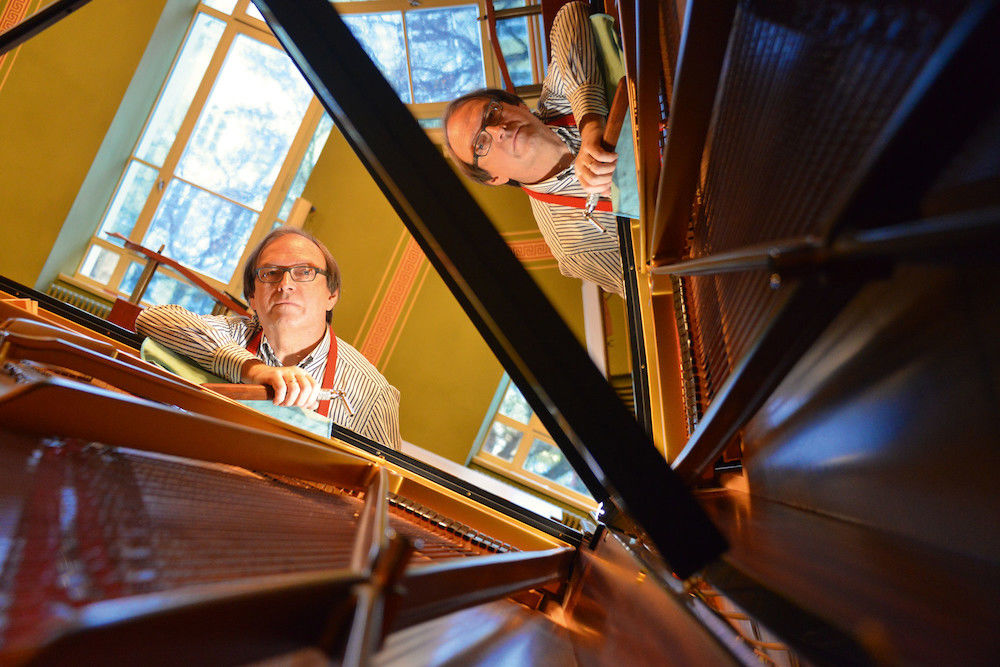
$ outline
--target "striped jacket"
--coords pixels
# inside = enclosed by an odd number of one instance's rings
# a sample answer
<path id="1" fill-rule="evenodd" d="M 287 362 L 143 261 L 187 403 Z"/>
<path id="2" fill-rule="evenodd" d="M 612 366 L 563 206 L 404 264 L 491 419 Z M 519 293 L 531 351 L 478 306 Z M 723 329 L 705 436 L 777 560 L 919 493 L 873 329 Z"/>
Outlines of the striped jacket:
<path id="1" fill-rule="evenodd" d="M 245 362 L 255 357 L 245 346 L 261 327 L 255 318 L 197 315 L 177 305 L 165 305 L 148 308 L 142 312 L 136 322 L 136 330 L 175 352 L 187 356 L 207 371 L 236 383 L 241 381 L 240 370 Z M 400 449 L 400 441 L 398 412 L 399 392 L 359 351 L 338 337 L 337 358 L 333 388 L 343 390 L 355 414 L 351 416 L 343 400 L 331 400 L 330 417 L 334 423 L 387 446 Z M 297 365 L 322 383 L 330 347 L 329 329 L 321 343 Z M 263 337 L 256 356 L 270 366 L 282 366 Z"/>
<path id="2" fill-rule="evenodd" d="M 589 113 L 608 115 L 602 77 L 598 64 L 587 6 L 579 1 L 564 6 L 556 16 L 550 35 L 552 57 L 535 113 L 544 121 L 570 112 L 578 119 Z M 542 235 L 557 261 L 562 274 L 596 283 L 606 291 L 624 295 L 624 273 L 617 232 L 616 215 L 608 212 L 594 212 L 594 218 L 604 231 L 599 231 L 584 219 L 581 209 L 538 201 L 532 198 L 530 204 Z M 547 180 L 524 187 L 538 192 L 586 198 L 587 193 L 583 190 L 571 166 Z M 576 127 L 552 127 L 576 156 L 580 147 L 580 135 Z"/>

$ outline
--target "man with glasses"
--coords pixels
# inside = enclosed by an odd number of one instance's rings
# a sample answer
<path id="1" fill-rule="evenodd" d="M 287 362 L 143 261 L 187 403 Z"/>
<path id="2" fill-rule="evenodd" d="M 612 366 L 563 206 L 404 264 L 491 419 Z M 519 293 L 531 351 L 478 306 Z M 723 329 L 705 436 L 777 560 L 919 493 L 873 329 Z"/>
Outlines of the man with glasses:
<path id="1" fill-rule="evenodd" d="M 187 356 L 204 369 L 231 382 L 268 385 L 274 389 L 274 405 L 313 408 L 336 423 L 380 443 L 400 449 L 398 418 L 399 393 L 359 351 L 334 335 L 329 323 L 340 294 L 340 272 L 334 259 L 323 244 L 305 231 L 284 227 L 270 232 L 250 254 L 244 266 L 244 295 L 255 315 L 251 318 L 197 315 L 175 304 L 146 309 L 136 321 L 136 330 L 172 351 Z M 329 400 L 320 400 L 321 388 L 333 394 Z"/>
<path id="2" fill-rule="evenodd" d="M 448 104 L 443 117 L 447 148 L 461 171 L 473 180 L 491 185 L 510 184 L 524 187 L 540 230 L 564 275 L 594 282 L 607 291 L 624 295 L 623 269 L 614 214 L 601 204 L 589 219 L 582 213 L 589 193 L 608 194 L 618 155 L 604 149 L 602 143 L 607 104 L 586 4 L 573 1 L 562 8 L 555 17 L 550 38 L 552 57 L 534 115 L 519 97 L 503 90 L 485 89 L 462 96 Z"/>

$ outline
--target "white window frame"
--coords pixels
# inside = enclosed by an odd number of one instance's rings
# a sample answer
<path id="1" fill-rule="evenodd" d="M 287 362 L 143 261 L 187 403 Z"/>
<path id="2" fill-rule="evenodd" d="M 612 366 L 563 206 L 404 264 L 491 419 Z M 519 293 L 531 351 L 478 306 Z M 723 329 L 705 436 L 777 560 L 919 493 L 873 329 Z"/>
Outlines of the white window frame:
<path id="1" fill-rule="evenodd" d="M 589 513 L 597 512 L 599 505 L 593 498 L 575 491 L 543 476 L 530 472 L 523 467 L 532 446 L 536 439 L 559 449 L 533 409 L 528 425 L 499 413 L 502 400 L 512 381 L 505 372 L 473 447 L 471 461 L 475 464 L 543 494 Z M 495 421 L 519 431 L 522 435 L 512 460 L 508 461 L 483 450 L 487 436 Z"/>

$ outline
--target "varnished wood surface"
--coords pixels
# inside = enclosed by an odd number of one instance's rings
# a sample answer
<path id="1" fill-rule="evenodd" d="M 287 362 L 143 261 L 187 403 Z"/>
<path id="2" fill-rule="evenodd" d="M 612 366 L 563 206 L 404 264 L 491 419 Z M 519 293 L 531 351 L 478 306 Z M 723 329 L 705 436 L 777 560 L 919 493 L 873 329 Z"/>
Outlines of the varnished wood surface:
<path id="1" fill-rule="evenodd" d="M 649 665 L 718 666 L 738 663 L 741 659 L 752 665 L 755 659 L 748 649 L 721 643 L 688 608 L 686 596 L 673 596 L 636 561 L 616 538 L 605 533 L 594 550 L 582 547 L 573 580 L 562 605 L 543 605 L 544 612 L 533 611 L 508 600 L 497 601 L 435 619 L 391 634 L 372 664 L 377 665 L 541 665 L 550 666 Z"/>
<path id="2" fill-rule="evenodd" d="M 717 619 L 696 618 L 691 598 L 671 592 L 631 555 L 610 531 L 604 531 L 594 550 L 581 549 L 579 565 L 567 597 L 565 618 L 569 628 L 573 629 L 576 652 L 580 665 L 589 666 L 609 665 L 673 665 L 714 667 L 745 662 L 751 664 L 756 660 L 749 650 L 731 642 L 734 636 L 722 627 L 722 638 L 708 629 L 706 623 Z"/>
<path id="3" fill-rule="evenodd" d="M 114 347 L 121 352 L 138 358 L 138 351 L 122 343 L 61 316 L 40 307 L 35 300 L 16 298 L 5 292 L 0 291 L 0 321 L 5 321 L 12 318 L 28 319 L 53 325 L 88 337 Z"/>
<path id="4" fill-rule="evenodd" d="M 993 664 L 1000 651 L 1000 614 L 996 605 L 1000 595 L 1000 568 L 997 564 L 938 549 L 898 535 L 806 511 L 732 490 L 705 494 L 699 499 L 732 545 L 724 560 L 736 569 L 854 638 L 877 664 Z M 754 591 L 727 591 L 723 582 L 712 582 L 739 600 Z M 763 608 L 758 620 L 768 625 L 767 610 Z M 771 618 L 771 629 L 780 632 Z"/>
<path id="5" fill-rule="evenodd" d="M 382 649 L 372 660 L 372 665 L 382 667 L 409 665 L 542 665 L 556 667 L 580 665 L 574 652 L 571 632 L 565 628 L 553 623 L 544 615 L 508 600 L 501 600 L 438 618 L 390 635 Z"/>
<path id="6" fill-rule="evenodd" d="M 42 437 L 59 436 L 76 437 L 108 444 L 233 465 L 351 487 L 362 487 L 371 467 L 368 461 L 304 439 L 264 432 L 215 418 L 189 413 L 124 394 L 93 388 L 70 380 L 55 377 L 18 385 L 7 381 L 0 383 L 0 423 L 11 430 Z"/>

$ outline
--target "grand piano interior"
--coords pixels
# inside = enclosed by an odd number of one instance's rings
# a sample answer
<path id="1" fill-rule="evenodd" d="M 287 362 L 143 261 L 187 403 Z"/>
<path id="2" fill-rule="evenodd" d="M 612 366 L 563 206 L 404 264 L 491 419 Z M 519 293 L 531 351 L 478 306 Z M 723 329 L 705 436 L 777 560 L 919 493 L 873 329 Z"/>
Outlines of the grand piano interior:
<path id="1" fill-rule="evenodd" d="M 639 219 L 618 219 L 626 264 L 633 408 L 626 407 L 416 121 L 326 0 L 254 0 L 255 5 L 440 278 L 539 417 L 604 513 L 573 522 L 541 514 L 453 469 L 445 470 L 342 430 L 324 439 L 216 395 L 140 360 L 136 334 L 51 297 L 33 276 L 2 279 L 0 310 L 0 658 L 4 664 L 178 663 L 513 664 L 995 664 L 1000 647 L 1000 496 L 993 473 L 1000 467 L 1000 318 L 997 262 L 1000 233 L 1000 7 L 990 0 L 784 0 L 609 2 L 624 49 L 641 206 Z M 1 34 L 0 78 L 33 63 L 12 56 L 71 12 L 110 12 L 111 0 L 58 0 Z M 3 218 L 6 253 L 33 253 L 30 219 Z M 10 134 L 0 149 L 6 174 L 32 139 Z M 11 192 L 1 177 L 5 216 L 44 194 Z M 110 24 L 96 41 L 120 38 Z M 74 86 L 53 76 L 38 86 Z"/>

